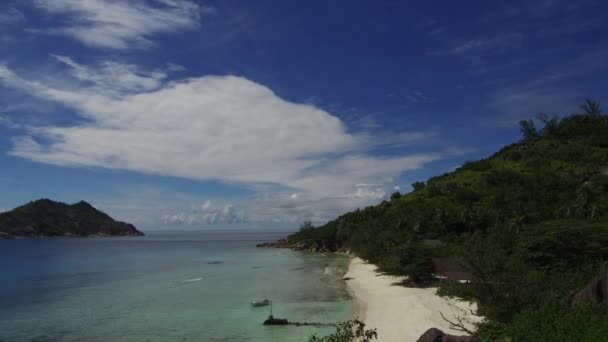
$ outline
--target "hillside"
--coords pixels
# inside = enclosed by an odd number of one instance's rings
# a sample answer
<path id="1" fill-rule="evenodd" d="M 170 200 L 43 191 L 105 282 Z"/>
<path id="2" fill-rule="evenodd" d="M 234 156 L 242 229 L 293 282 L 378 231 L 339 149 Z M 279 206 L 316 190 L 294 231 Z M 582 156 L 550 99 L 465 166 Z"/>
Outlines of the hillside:
<path id="1" fill-rule="evenodd" d="M 556 341 L 590 340 L 608 332 L 608 321 L 604 313 L 583 305 L 571 310 L 572 295 L 597 273 L 602 262 L 608 260 L 608 117 L 601 115 L 598 102 L 588 101 L 585 114 L 576 114 L 560 120 L 543 115 L 538 118 L 545 126 L 538 131 L 531 120 L 520 122 L 523 140 L 505 147 L 488 158 L 466 163 L 455 171 L 413 184 L 413 192 L 403 195 L 395 192 L 390 201 L 345 214 L 319 228 L 307 227 L 288 237 L 288 243 L 330 250 L 349 249 L 362 258 L 376 264 L 385 272 L 409 276 L 414 284 L 435 282 L 433 260 L 452 259 L 471 273 L 474 279 L 468 284 L 445 282 L 439 291 L 445 295 L 455 295 L 476 301 L 479 305 L 479 313 L 487 317 L 489 321 L 479 327 L 478 334 L 484 341 L 509 337 L 515 341 L 533 340 Z M 534 333 L 539 339 L 527 338 Z"/>
<path id="2" fill-rule="evenodd" d="M 113 220 L 110 216 L 97 210 L 88 203 L 83 201 L 70 205 L 45 199 L 41 199 L 0 214 L 0 238 L 25 237 L 68 236 L 139 236 L 144 235 L 130 224 Z"/>

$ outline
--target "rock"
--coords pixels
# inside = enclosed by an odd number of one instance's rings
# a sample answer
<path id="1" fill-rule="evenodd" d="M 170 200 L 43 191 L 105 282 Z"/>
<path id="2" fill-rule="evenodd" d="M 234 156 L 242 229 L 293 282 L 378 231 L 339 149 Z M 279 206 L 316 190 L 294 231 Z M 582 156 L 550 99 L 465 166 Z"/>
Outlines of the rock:
<path id="1" fill-rule="evenodd" d="M 299 251 L 319 253 L 331 253 L 338 252 L 338 250 L 332 246 L 320 245 L 317 243 L 308 244 L 304 242 L 299 242 L 291 244 L 285 239 L 281 239 L 274 242 L 266 242 L 255 245 L 259 248 L 287 248 L 291 249 L 295 251 Z M 343 252 L 347 253 L 351 252 L 347 249 L 344 249 Z"/>
<path id="2" fill-rule="evenodd" d="M 605 263 L 603 266 L 599 276 L 591 281 L 587 285 L 574 295 L 572 305 L 589 304 L 595 305 L 602 308 L 604 311 L 608 311 L 608 263 Z"/>
<path id="3" fill-rule="evenodd" d="M 430 328 L 418 338 L 417 342 L 476 342 L 478 341 L 475 337 L 471 336 L 458 336 L 446 334 L 442 331 L 436 328 Z"/>
<path id="4" fill-rule="evenodd" d="M 13 237 L 13 236 L 6 233 L 0 232 L 0 239 L 12 239 Z"/>
<path id="5" fill-rule="evenodd" d="M 418 338 L 417 342 L 442 342 L 444 334 L 441 330 L 434 328 L 430 328 Z"/>
<path id="6" fill-rule="evenodd" d="M 274 318 L 271 314 L 264 322 L 263 325 L 288 325 L 289 323 L 287 319 Z"/>
<path id="7" fill-rule="evenodd" d="M 280 239 L 280 240 L 273 242 L 267 242 L 261 243 L 256 245 L 256 247 L 261 248 L 290 248 L 292 247 L 288 242 L 286 239 Z"/>

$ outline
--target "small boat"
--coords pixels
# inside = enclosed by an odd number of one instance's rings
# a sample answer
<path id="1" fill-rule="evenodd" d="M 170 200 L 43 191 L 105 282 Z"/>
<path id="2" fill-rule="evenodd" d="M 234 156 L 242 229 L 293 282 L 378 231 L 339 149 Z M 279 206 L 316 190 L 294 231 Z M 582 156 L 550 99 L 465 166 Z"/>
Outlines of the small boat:
<path id="1" fill-rule="evenodd" d="M 267 306 L 267 305 L 271 304 L 270 300 L 266 299 L 259 301 L 255 301 L 251 302 L 251 305 L 255 307 Z"/>

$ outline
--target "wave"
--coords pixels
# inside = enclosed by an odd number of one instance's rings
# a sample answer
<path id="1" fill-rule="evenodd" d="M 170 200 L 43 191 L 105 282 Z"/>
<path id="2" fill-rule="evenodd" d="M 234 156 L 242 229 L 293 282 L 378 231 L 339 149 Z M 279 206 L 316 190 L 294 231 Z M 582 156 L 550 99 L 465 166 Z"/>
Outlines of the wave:
<path id="1" fill-rule="evenodd" d="M 184 280 L 181 282 L 184 283 L 197 282 L 202 280 L 205 278 L 201 277 L 198 277 L 200 278 L 195 278 Z"/>

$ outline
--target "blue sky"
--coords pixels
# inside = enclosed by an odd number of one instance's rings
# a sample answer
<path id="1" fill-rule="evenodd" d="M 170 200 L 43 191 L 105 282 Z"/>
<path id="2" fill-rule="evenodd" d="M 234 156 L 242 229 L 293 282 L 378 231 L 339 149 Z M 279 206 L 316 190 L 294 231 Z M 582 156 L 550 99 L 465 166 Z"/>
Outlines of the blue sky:
<path id="1" fill-rule="evenodd" d="M 608 84 L 608 5 L 600 1 L 329 1 L 45 0 L 7 1 L 0 5 L 0 208 L 6 210 L 41 196 L 71 203 L 83 199 L 120 219 L 130 221 L 145 230 L 166 228 L 189 229 L 228 227 L 294 227 L 306 219 L 321 223 L 345 212 L 379 202 L 396 190 L 410 191 L 410 183 L 449 171 L 469 160 L 480 158 L 519 138 L 517 121 L 544 112 L 559 115 L 573 113 L 587 96 L 603 101 Z"/>

